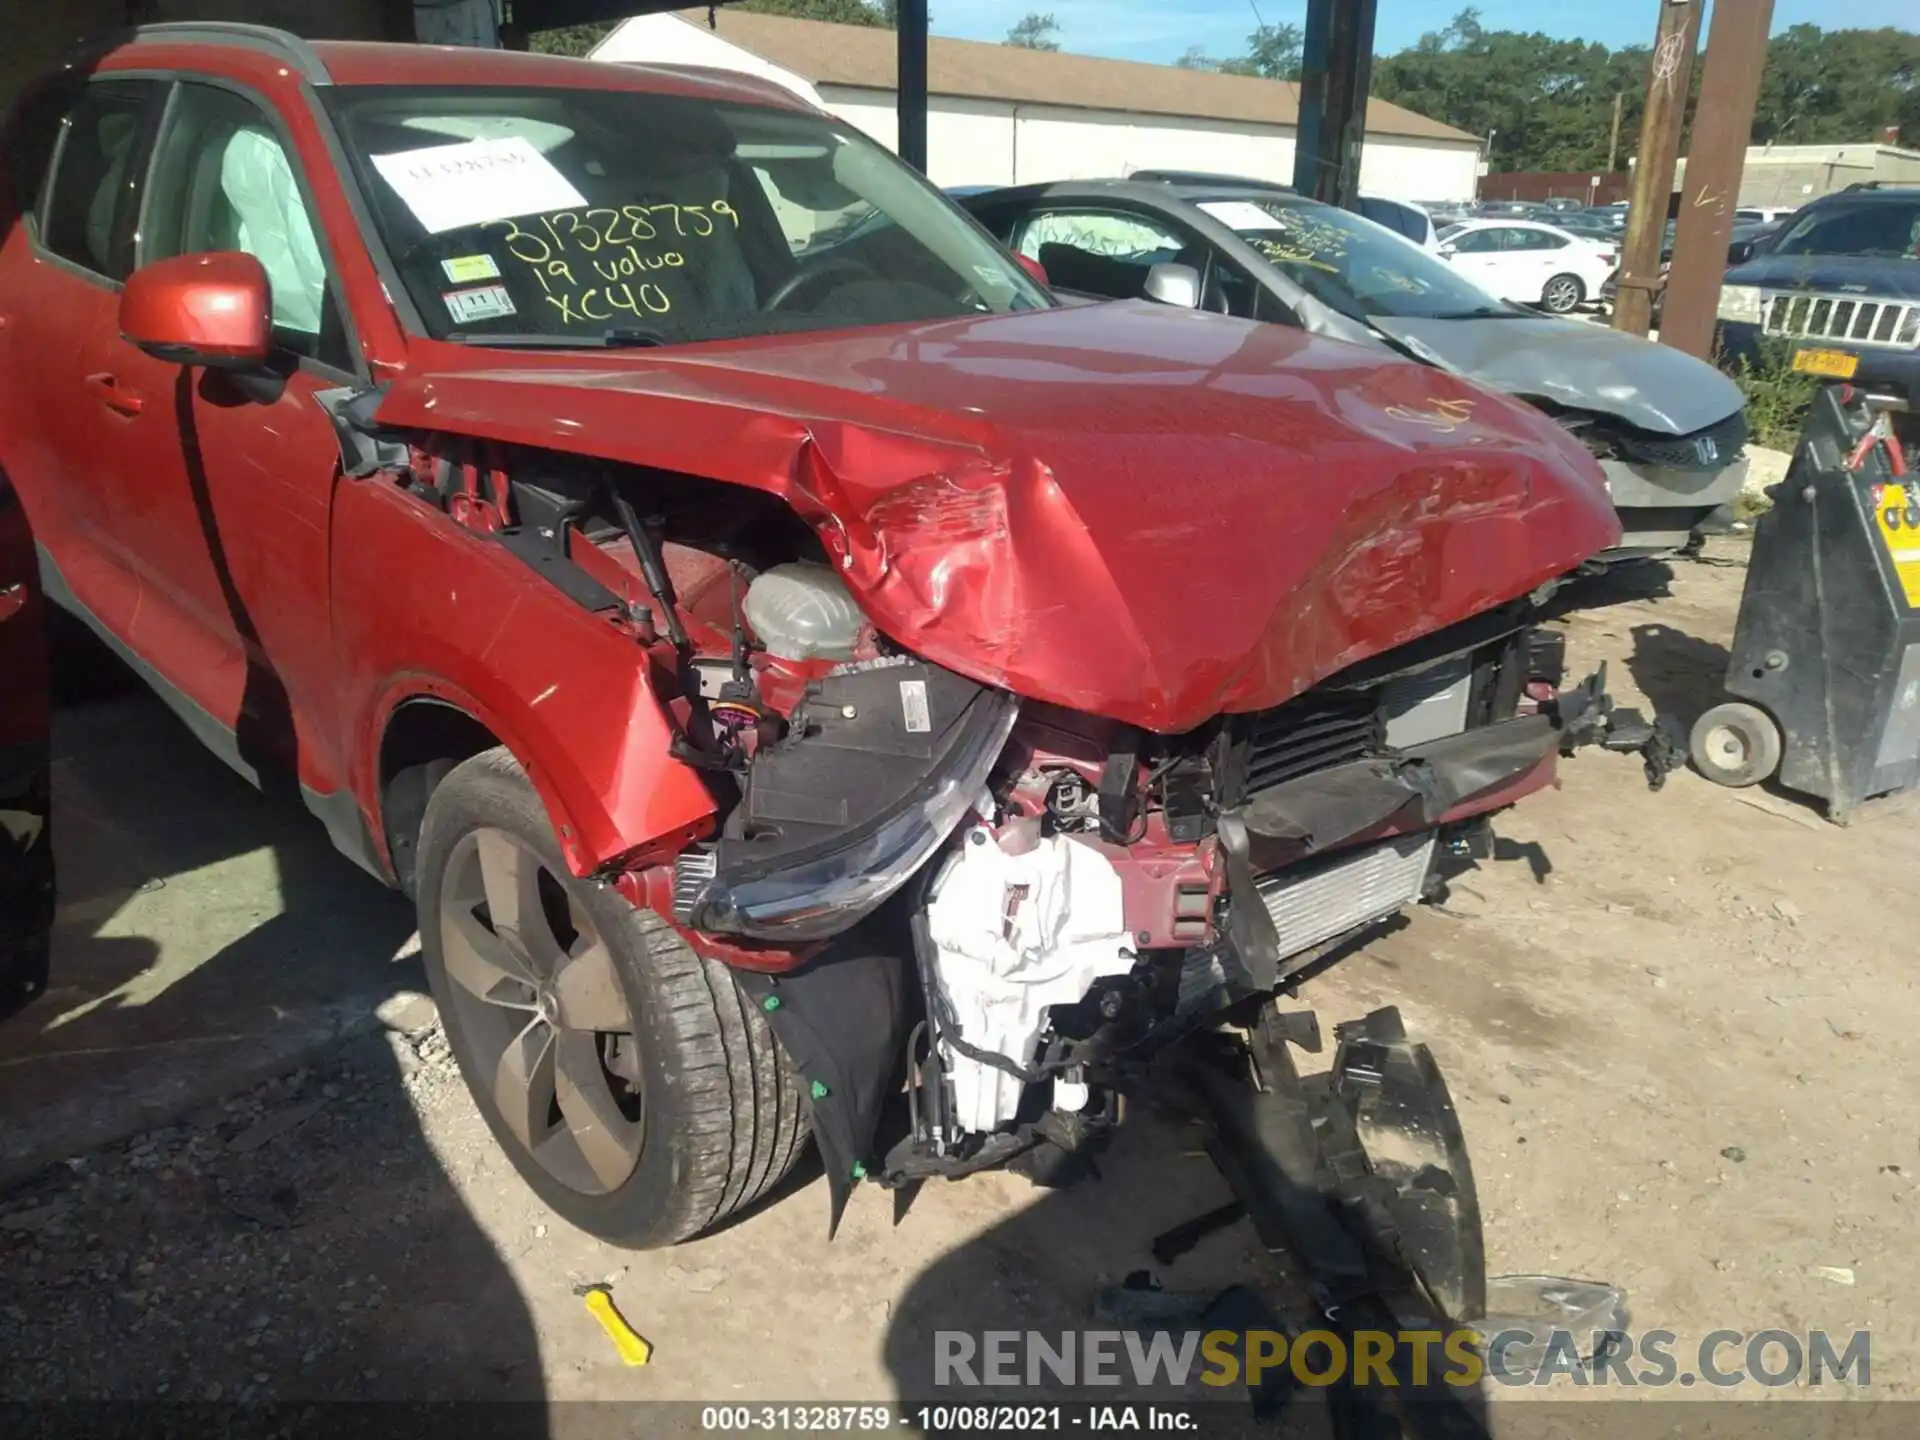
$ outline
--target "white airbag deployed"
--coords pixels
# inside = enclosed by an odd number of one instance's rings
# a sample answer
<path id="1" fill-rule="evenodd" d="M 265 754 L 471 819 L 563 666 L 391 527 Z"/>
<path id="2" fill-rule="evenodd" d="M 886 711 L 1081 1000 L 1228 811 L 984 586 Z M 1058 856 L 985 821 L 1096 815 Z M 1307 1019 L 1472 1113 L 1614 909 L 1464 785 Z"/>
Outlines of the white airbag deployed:
<path id="1" fill-rule="evenodd" d="M 988 829 L 974 826 L 940 876 L 927 909 L 929 936 L 936 953 L 935 980 L 964 1042 L 1029 1066 L 1046 1025 L 1048 1007 L 1082 1001 L 1097 980 L 1131 970 L 1121 877 L 1100 850 L 1060 834 L 1041 839 L 1023 853 L 1008 853 Z M 955 1123 L 971 1132 L 991 1132 L 1015 1118 L 1024 1086 L 1019 1077 L 950 1050 L 941 1056 L 952 1083 Z"/>

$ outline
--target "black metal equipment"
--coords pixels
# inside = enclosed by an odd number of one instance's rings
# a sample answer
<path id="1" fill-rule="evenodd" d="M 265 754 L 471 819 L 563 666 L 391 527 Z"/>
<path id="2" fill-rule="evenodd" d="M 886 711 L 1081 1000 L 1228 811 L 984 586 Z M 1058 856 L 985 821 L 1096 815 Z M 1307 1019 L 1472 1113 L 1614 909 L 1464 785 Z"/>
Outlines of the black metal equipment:
<path id="1" fill-rule="evenodd" d="M 1829 819 L 1843 824 L 1861 803 L 1920 786 L 1920 484 L 1910 477 L 1892 403 L 1849 386 L 1832 386 L 1816 397 L 1786 479 L 1770 490 L 1775 506 L 1758 520 L 1726 678 L 1731 701 L 1708 710 L 1693 727 L 1690 749 L 1695 766 L 1709 779 L 1727 786 L 1752 785 L 1777 773 L 1782 785 L 1825 801 Z"/>
<path id="2" fill-rule="evenodd" d="M 1349 1349 L 1358 1332 L 1447 1332 L 1486 1315 L 1487 1277 L 1477 1192 L 1454 1106 L 1428 1048 L 1409 1039 L 1397 1010 L 1389 1007 L 1335 1027 L 1336 1054 L 1328 1071 L 1302 1077 L 1290 1052 L 1321 1050 L 1320 1027 L 1310 1012 L 1282 1012 L 1265 1002 L 1242 1033 L 1202 1032 L 1171 1048 L 1133 1093 L 1146 1104 L 1201 1123 L 1207 1150 L 1237 1198 L 1156 1238 L 1153 1251 L 1165 1264 L 1210 1232 L 1247 1217 L 1262 1243 L 1301 1278 L 1311 1300 L 1315 1327 L 1338 1336 Z M 1395 1356 L 1393 1384 L 1380 1389 L 1339 1382 L 1324 1396 L 1335 1440 L 1361 1436 L 1486 1436 L 1480 1402 Z M 1251 1392 L 1256 1417 L 1272 1418 L 1294 1390 L 1284 1382 Z M 1217 1300 L 1211 1322 L 1234 1328 L 1220 1306 L 1237 1291 Z M 1286 1325 L 1269 1313 L 1260 1323 Z"/>

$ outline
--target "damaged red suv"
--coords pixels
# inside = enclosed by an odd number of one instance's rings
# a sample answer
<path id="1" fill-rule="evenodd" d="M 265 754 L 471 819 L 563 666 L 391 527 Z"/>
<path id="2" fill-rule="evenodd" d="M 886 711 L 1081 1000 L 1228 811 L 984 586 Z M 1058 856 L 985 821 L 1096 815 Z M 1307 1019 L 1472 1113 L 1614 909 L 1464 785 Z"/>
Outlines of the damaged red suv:
<path id="1" fill-rule="evenodd" d="M 101 48 L 31 91 L 7 134 L 14 216 L 0 254 L 0 463 L 31 511 L 50 598 L 95 626 L 245 776 L 287 776 L 348 856 L 416 897 L 427 965 L 452 1046 L 484 1118 L 533 1188 L 575 1224 L 636 1245 L 693 1235 L 770 1189 L 813 1135 L 840 1204 L 852 1179 L 950 1174 L 1092 1144 L 1116 1111 L 1103 1060 L 1265 996 L 1325 948 L 1421 896 L 1440 840 L 1551 779 L 1563 722 L 1529 660 L 1535 602 L 1619 531 L 1593 459 L 1535 411 L 1429 369 L 1286 329 L 1142 304 L 1065 308 L 924 180 L 855 130 L 754 79 L 496 53 L 306 42 L 251 26 L 168 25 Z M 912 1132 L 883 1145 L 876 1117 L 904 1082 L 914 1095 Z"/>

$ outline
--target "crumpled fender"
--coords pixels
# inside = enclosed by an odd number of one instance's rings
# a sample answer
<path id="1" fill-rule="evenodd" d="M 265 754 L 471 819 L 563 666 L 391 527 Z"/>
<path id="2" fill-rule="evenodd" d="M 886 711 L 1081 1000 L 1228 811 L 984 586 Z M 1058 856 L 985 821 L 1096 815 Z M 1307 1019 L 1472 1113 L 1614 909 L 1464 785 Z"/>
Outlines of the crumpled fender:
<path id="1" fill-rule="evenodd" d="M 499 545 L 453 524 L 393 486 L 348 482 L 336 490 L 333 588 L 338 652 L 352 660 L 342 704 L 357 739 L 350 757 L 352 787 L 383 851 L 386 831 L 371 806 L 379 801 L 381 740 L 397 708 L 412 700 L 449 704 L 480 722 L 520 760 L 549 814 L 564 857 L 575 874 L 588 874 L 645 847 L 669 854 L 710 827 L 714 803 L 696 773 L 668 756 L 670 732 L 638 645 L 611 626 L 584 622 L 577 607 Z"/>

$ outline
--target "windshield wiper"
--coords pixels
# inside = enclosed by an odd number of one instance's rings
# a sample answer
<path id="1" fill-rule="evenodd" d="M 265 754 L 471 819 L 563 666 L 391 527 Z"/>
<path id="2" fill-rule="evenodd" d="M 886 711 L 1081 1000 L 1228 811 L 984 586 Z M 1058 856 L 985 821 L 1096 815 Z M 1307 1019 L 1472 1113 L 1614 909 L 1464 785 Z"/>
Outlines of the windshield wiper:
<path id="1" fill-rule="evenodd" d="M 1504 307 L 1499 308 L 1481 307 L 1474 309 L 1439 313 L 1419 318 L 1443 321 L 1477 319 L 1536 318 L 1516 309 Z"/>
<path id="2" fill-rule="evenodd" d="M 545 334 L 534 332 L 481 333 L 466 331 L 450 331 L 443 337 L 446 341 L 484 347 L 513 348 L 592 349 L 647 348 L 669 344 L 669 337 L 660 331 L 637 327 L 614 327 L 594 334 L 576 333 Z"/>

